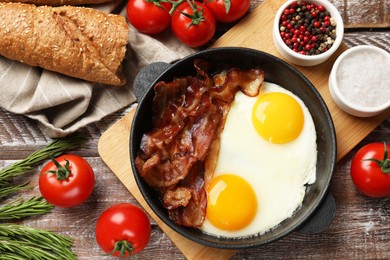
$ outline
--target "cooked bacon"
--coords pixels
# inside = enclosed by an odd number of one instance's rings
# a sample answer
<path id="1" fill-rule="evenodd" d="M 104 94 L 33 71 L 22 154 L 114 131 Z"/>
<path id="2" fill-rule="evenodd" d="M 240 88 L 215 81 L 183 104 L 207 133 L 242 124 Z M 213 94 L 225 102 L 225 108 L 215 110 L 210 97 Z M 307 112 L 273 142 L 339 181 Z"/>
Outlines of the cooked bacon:
<path id="1" fill-rule="evenodd" d="M 250 97 L 254 97 L 258 95 L 260 90 L 259 86 L 260 84 L 260 87 L 264 80 L 264 72 L 262 69 L 258 68 L 254 68 L 247 71 L 245 73 L 241 72 L 240 75 L 240 84 L 239 82 L 240 89 L 244 94 L 250 96 Z"/>
<path id="2" fill-rule="evenodd" d="M 192 170 L 187 177 L 181 184 L 182 185 L 190 190 L 191 190 L 191 197 L 186 206 L 184 207 L 178 207 L 172 210 L 168 211 L 171 219 L 178 224 L 189 227 L 200 227 L 203 223 L 206 213 L 205 215 L 207 204 L 207 194 L 204 188 L 204 182 L 203 178 L 204 166 L 203 162 L 199 161 L 199 163 L 194 166 Z"/>
<path id="3" fill-rule="evenodd" d="M 167 190 L 163 195 L 163 204 L 165 208 L 169 210 L 173 210 L 181 206 L 186 207 L 191 198 L 191 189 L 184 187 L 178 187 L 177 189 L 173 190 Z"/>
<path id="4" fill-rule="evenodd" d="M 239 89 L 246 95 L 253 97 L 258 95 L 260 90 L 259 85 L 260 87 L 264 79 L 264 72 L 259 68 L 243 71 L 237 68 L 232 68 L 222 72 L 215 75 L 213 79 L 215 86 L 214 86 L 211 94 L 212 98 L 226 102 L 233 102 L 235 94 Z"/>
<path id="5" fill-rule="evenodd" d="M 204 160 L 207 154 L 208 149 L 218 128 L 222 114 L 220 110 L 214 105 L 210 101 L 208 94 L 204 94 L 199 103 L 193 110 L 197 109 L 195 114 L 191 109 L 188 113 L 184 112 L 185 108 L 179 107 L 176 110 L 176 114 L 168 109 L 166 114 L 169 114 L 170 119 L 163 118 L 162 121 L 167 121 L 167 125 L 162 125 L 160 129 L 156 128 L 142 138 L 141 145 L 141 149 L 145 155 L 138 156 L 136 163 L 142 176 L 148 184 L 156 188 L 165 188 L 176 184 L 185 178 L 192 167 L 196 162 Z M 167 128 L 171 131 L 166 132 Z"/>
<path id="6" fill-rule="evenodd" d="M 179 207 L 174 210 L 168 211 L 170 218 L 177 224 L 189 227 L 198 227 L 202 226 L 203 222 L 204 222 L 207 204 L 207 196 L 206 191 L 203 189 L 198 192 L 194 194 L 199 198 L 195 199 L 191 199 L 188 204 L 184 207 Z"/>
<path id="7" fill-rule="evenodd" d="M 209 74 L 210 64 L 204 60 L 195 60 L 194 65 L 197 75 L 175 79 L 171 82 L 159 82 L 154 86 L 155 96 L 153 100 L 153 129 L 144 135 L 141 141 L 140 149 L 135 161 L 137 169 L 146 182 L 161 193 L 163 205 L 168 211 L 171 218 L 178 224 L 193 227 L 198 227 L 202 225 L 206 214 L 207 196 L 205 186 L 211 178 L 216 164 L 219 148 L 219 135 L 222 131 L 227 114 L 236 92 L 240 89 L 247 95 L 256 96 L 264 79 L 264 72 L 260 69 L 253 69 L 244 71 L 237 68 L 229 68 L 213 76 Z"/>

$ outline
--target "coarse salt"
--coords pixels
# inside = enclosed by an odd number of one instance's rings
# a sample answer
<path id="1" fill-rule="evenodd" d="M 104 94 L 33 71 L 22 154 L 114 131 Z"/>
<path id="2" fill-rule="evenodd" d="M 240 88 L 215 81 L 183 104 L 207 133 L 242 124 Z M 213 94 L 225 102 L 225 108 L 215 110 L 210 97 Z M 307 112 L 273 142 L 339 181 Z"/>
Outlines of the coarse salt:
<path id="1" fill-rule="evenodd" d="M 340 90 L 343 96 L 352 103 L 356 105 L 369 108 L 381 106 L 390 101 L 390 85 L 389 81 L 390 71 L 390 55 L 384 55 L 381 53 L 371 50 L 363 50 L 365 51 L 356 52 L 342 60 L 339 65 L 336 75 L 336 79 Z"/>

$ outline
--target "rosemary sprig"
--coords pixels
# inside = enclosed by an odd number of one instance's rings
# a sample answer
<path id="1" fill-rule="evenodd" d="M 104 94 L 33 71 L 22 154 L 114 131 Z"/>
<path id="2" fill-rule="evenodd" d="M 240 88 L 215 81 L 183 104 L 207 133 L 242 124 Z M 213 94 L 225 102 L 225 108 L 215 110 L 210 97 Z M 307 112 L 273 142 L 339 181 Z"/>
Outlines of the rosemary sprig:
<path id="1" fill-rule="evenodd" d="M 4 254 L 0 255 L 0 259 L 13 260 L 25 260 L 25 258 L 19 255 L 10 254 L 6 253 L 2 253 Z"/>
<path id="2" fill-rule="evenodd" d="M 0 224 L 0 259 L 41 259 L 46 260 L 63 259 L 76 260 L 77 258 L 75 254 L 71 250 L 72 244 L 73 242 L 71 238 L 48 231 L 15 224 Z"/>
<path id="3" fill-rule="evenodd" d="M 15 192 L 30 188 L 32 187 L 28 186 L 26 186 L 30 183 L 16 184 L 12 184 L 9 182 L 4 180 L 0 182 L 0 198 L 4 198 Z"/>
<path id="4" fill-rule="evenodd" d="M 73 241 L 70 237 L 60 235 L 53 232 L 43 230 L 14 224 L 0 224 L 0 259 L 14 260 L 29 259 L 41 259 L 45 260 L 64 259 L 72 260 L 77 258 L 71 249 Z M 68 150 L 78 148 L 83 142 L 87 140 L 85 136 L 77 134 L 66 138 L 55 140 L 42 149 L 35 151 L 26 158 L 0 170 L 0 198 L 4 198 L 14 192 L 29 188 L 28 183 L 21 184 L 17 184 L 13 182 L 12 178 L 18 176 L 34 171 L 37 164 L 47 159 L 56 157 Z M 45 214 L 52 210 L 54 207 L 40 197 L 32 197 L 24 201 L 18 199 L 6 205 L 0 207 L 0 221 L 5 220 L 18 219 L 30 216 Z"/>
<path id="5" fill-rule="evenodd" d="M 13 186 L 14 190 L 12 191 L 18 191 L 21 187 L 17 185 L 12 185 L 10 181 L 12 177 L 22 175 L 34 171 L 34 166 L 43 161 L 50 158 L 59 156 L 62 153 L 67 150 L 78 148 L 83 142 L 87 140 L 85 136 L 80 134 L 76 134 L 68 137 L 54 140 L 45 147 L 41 149 L 34 152 L 24 159 L 13 164 L 7 167 L 0 170 L 0 198 L 10 195 L 10 190 L 4 191 L 7 187 Z"/>
<path id="6" fill-rule="evenodd" d="M 23 201 L 20 198 L 0 208 L 0 220 L 6 220 L 19 219 L 31 216 L 38 215 L 42 215 L 48 213 L 55 207 L 46 201 L 41 197 L 32 197 L 27 200 Z"/>

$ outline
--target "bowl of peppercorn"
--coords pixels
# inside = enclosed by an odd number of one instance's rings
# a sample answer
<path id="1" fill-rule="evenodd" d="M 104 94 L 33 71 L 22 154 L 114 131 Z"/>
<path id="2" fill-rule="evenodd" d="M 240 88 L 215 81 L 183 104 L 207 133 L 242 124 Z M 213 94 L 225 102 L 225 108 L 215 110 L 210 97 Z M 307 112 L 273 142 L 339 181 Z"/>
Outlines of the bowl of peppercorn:
<path id="1" fill-rule="evenodd" d="M 325 61 L 337 50 L 341 43 L 344 35 L 344 24 L 341 16 L 336 7 L 327 0 L 310 0 L 306 1 L 294 0 L 288 0 L 277 11 L 274 22 L 273 31 L 273 38 L 275 46 L 279 53 L 288 61 L 297 65 L 304 66 L 312 66 L 317 65 Z"/>

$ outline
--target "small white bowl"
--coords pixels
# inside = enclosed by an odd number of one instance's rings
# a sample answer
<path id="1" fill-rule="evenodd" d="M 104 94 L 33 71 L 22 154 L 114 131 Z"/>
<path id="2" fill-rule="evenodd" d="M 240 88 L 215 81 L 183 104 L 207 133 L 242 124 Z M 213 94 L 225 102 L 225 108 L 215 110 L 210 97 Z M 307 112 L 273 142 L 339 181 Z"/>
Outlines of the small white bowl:
<path id="1" fill-rule="evenodd" d="M 352 115 L 359 117 L 368 117 L 376 115 L 382 112 L 390 107 L 390 85 L 388 79 L 390 72 L 390 53 L 378 47 L 367 45 L 353 47 L 345 51 L 338 57 L 333 66 L 329 78 L 329 88 L 331 96 L 335 103 L 344 111 Z"/>
<path id="2" fill-rule="evenodd" d="M 288 0 L 279 8 L 275 16 L 273 28 L 273 40 L 276 48 L 281 55 L 288 61 L 297 65 L 304 66 L 312 66 L 317 65 L 325 61 L 337 50 L 341 43 L 343 39 L 344 33 L 344 25 L 343 20 L 339 12 L 335 6 L 326 0 L 307 0 L 306 3 L 312 3 L 318 5 L 323 5 L 330 15 L 336 22 L 336 37 L 332 46 L 329 50 L 320 54 L 314 55 L 305 55 L 295 52 L 286 45 L 282 38 L 280 34 L 280 27 L 279 22 L 281 18 L 283 12 L 292 2 L 296 2 L 298 0 Z"/>

